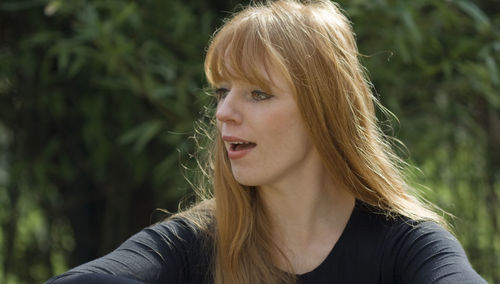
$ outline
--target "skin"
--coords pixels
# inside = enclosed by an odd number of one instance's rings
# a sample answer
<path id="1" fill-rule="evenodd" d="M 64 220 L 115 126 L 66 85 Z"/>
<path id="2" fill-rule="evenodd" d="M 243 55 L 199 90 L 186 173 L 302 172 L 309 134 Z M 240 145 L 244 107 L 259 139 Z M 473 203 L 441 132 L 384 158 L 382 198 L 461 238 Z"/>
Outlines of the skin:
<path id="1" fill-rule="evenodd" d="M 227 80 L 217 91 L 219 98 L 216 114 L 217 124 L 223 138 L 229 136 L 256 143 L 255 147 L 242 157 L 237 159 L 231 159 L 232 172 L 236 180 L 244 185 L 256 186 L 272 222 L 273 233 L 272 237 L 288 259 L 276 259 L 276 265 L 285 271 L 302 274 L 313 270 L 327 257 L 345 228 L 354 206 L 354 197 L 340 185 L 330 179 L 321 161 L 320 155 L 309 138 L 290 87 L 280 75 L 272 70 L 262 71 L 273 85 L 270 94 L 263 93 L 258 87 L 245 82 Z M 230 151 L 232 145 L 226 140 L 226 150 Z"/>
<path id="2" fill-rule="evenodd" d="M 242 158 L 231 160 L 233 174 L 237 181 L 244 185 L 255 186 L 278 184 L 282 183 L 290 174 L 303 172 L 303 167 L 317 159 L 315 155 L 311 155 L 314 150 L 313 146 L 307 135 L 297 107 L 291 94 L 276 87 L 272 94 L 265 94 L 257 87 L 241 82 L 230 82 L 222 85 L 229 91 L 219 101 L 216 114 L 220 131 L 223 137 L 228 136 L 238 137 L 244 140 L 253 142 L 257 144 L 249 153 Z M 229 142 L 225 142 L 226 150 L 230 148 Z"/>

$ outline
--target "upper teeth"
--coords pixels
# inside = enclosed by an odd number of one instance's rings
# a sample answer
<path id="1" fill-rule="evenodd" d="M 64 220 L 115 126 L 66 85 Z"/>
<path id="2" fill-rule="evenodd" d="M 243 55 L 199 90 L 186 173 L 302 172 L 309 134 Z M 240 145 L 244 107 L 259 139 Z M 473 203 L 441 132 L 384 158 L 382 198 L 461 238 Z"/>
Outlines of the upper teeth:
<path id="1" fill-rule="evenodd" d="M 252 142 L 230 142 L 230 144 L 249 144 Z"/>

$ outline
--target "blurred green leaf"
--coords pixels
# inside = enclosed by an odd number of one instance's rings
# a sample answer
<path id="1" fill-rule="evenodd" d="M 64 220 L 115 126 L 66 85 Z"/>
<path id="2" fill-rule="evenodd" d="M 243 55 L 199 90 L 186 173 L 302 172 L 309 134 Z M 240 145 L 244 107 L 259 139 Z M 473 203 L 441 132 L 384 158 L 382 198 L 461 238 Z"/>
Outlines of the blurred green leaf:
<path id="1" fill-rule="evenodd" d="M 155 120 L 151 121 L 148 121 L 123 134 L 119 139 L 119 143 L 134 143 L 134 150 L 138 153 L 142 152 L 145 146 L 165 127 L 165 122 L 160 120 Z"/>

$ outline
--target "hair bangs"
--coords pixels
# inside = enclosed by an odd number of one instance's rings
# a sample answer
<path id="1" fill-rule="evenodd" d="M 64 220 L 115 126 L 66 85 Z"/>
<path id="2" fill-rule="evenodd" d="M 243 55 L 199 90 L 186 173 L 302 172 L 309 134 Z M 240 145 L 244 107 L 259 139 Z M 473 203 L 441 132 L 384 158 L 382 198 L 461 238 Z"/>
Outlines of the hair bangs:
<path id="1" fill-rule="evenodd" d="M 273 84 L 270 77 L 270 70 L 282 65 L 282 59 L 277 56 L 277 52 L 274 49 L 271 42 L 267 37 L 268 33 L 262 27 L 266 25 L 259 25 L 258 21 L 252 20 L 247 17 L 235 17 L 223 28 L 217 32 L 213 39 L 207 52 L 205 63 L 205 71 L 208 81 L 213 87 L 231 81 L 235 81 L 244 82 L 254 86 L 257 86 L 265 91 L 270 91 Z"/>

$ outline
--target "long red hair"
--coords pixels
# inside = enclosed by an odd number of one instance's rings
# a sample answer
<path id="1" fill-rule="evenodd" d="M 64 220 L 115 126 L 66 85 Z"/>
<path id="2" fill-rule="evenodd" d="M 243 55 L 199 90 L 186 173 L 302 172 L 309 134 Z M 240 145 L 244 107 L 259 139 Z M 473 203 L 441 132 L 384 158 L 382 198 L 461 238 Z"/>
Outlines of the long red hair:
<path id="1" fill-rule="evenodd" d="M 315 146 L 322 155 L 322 160 L 332 179 L 343 183 L 356 198 L 381 209 L 389 215 L 403 215 L 415 220 L 431 220 L 444 224 L 444 220 L 413 195 L 401 172 L 401 161 L 394 153 L 378 125 L 375 108 L 383 109 L 371 91 L 370 83 L 358 58 L 359 54 L 350 22 L 335 4 L 327 0 L 307 1 L 279 0 L 260 5 L 252 5 L 233 15 L 215 34 L 208 48 L 205 63 L 205 72 L 210 85 L 216 85 L 226 79 L 245 80 L 254 85 L 269 89 L 270 82 L 259 72 L 263 66 L 278 71 L 288 81 L 310 136 Z M 295 277 L 278 269 L 275 265 L 275 256 L 282 254 L 270 238 L 269 222 L 255 189 L 239 184 L 233 177 L 230 164 L 219 134 L 214 130 L 207 171 L 214 197 L 209 201 L 215 213 L 215 226 L 214 239 L 215 245 L 213 269 L 215 284 L 293 283 Z"/>

